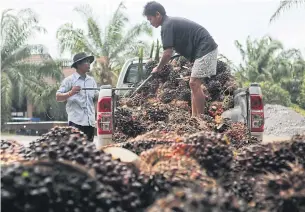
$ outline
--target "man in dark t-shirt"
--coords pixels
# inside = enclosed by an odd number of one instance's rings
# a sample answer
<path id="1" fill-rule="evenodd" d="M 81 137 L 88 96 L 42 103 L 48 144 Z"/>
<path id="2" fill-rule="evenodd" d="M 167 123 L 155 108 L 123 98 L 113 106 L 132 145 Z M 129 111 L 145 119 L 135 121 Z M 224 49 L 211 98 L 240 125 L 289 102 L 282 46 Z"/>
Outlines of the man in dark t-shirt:
<path id="1" fill-rule="evenodd" d="M 145 4 L 143 15 L 147 16 L 147 20 L 150 21 L 151 25 L 157 28 L 161 25 L 161 35 L 164 52 L 159 64 L 153 69 L 152 73 L 160 71 L 164 65 L 168 63 L 172 55 L 174 50 L 189 60 L 194 63 L 192 70 L 190 81 L 190 86 L 192 93 L 192 116 L 199 116 L 204 113 L 205 103 L 205 96 L 201 87 L 201 78 L 209 77 L 216 74 L 217 59 L 218 51 L 218 46 L 212 37 L 206 29 L 200 25 L 184 18 L 172 17 L 167 16 L 164 8 L 159 2 L 152 1 Z"/>

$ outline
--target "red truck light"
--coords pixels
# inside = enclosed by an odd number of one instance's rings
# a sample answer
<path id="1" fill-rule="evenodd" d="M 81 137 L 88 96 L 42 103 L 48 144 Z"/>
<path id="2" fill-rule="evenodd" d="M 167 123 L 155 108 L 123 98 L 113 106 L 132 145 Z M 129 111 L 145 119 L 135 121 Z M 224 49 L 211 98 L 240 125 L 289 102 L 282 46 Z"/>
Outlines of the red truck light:
<path id="1" fill-rule="evenodd" d="M 253 110 L 263 110 L 263 104 L 262 97 L 260 95 L 256 95 L 253 94 L 251 95 L 250 96 L 251 109 Z"/>
<path id="2" fill-rule="evenodd" d="M 103 97 L 98 101 L 97 110 L 98 114 L 97 115 L 97 124 L 98 134 L 101 135 L 112 134 L 112 101 L 111 97 Z"/>
<path id="3" fill-rule="evenodd" d="M 105 97 L 101 99 L 100 99 L 98 103 L 98 112 L 111 112 L 111 97 Z"/>
<path id="4" fill-rule="evenodd" d="M 254 132 L 263 132 L 264 130 L 264 107 L 262 97 L 261 95 L 253 94 L 251 94 L 250 97 L 251 112 L 250 116 L 251 120 L 251 131 Z"/>

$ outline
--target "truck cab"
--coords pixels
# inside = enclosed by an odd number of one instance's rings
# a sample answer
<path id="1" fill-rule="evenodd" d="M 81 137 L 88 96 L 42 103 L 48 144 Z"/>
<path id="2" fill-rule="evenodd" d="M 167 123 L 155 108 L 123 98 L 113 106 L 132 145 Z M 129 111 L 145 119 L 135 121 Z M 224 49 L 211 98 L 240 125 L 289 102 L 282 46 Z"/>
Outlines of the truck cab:
<path id="1" fill-rule="evenodd" d="M 139 62 L 138 58 L 133 58 L 128 60 L 124 63 L 117 81 L 116 88 L 131 87 L 132 87 L 139 82 L 138 75 L 138 70 Z M 123 90 L 117 90 L 115 95 L 122 96 L 129 91 Z M 143 73 L 147 72 L 146 71 L 145 68 L 145 64 L 149 61 L 148 57 L 147 59 L 143 59 Z M 146 77 L 148 76 L 144 76 L 144 78 Z"/>

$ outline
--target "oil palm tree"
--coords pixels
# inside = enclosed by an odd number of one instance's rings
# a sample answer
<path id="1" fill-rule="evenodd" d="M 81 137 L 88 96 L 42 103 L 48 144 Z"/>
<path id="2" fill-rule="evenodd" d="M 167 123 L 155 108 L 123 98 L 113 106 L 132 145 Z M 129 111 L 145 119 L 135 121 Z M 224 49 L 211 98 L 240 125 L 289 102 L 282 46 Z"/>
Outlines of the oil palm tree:
<path id="1" fill-rule="evenodd" d="M 2 123 L 9 118 L 13 102 L 18 105 L 22 104 L 25 99 L 32 102 L 36 110 L 44 110 L 51 101 L 49 94 L 56 86 L 49 85 L 44 81 L 45 77 L 50 77 L 56 79 L 60 79 L 62 75 L 60 70 L 55 62 L 50 59 L 49 55 L 44 52 L 45 48 L 40 45 L 28 45 L 27 42 L 29 38 L 40 32 L 45 32 L 46 30 L 39 25 L 37 15 L 30 9 L 21 10 L 15 15 L 12 10 L 9 9 L 4 11 L 1 16 L 1 36 L 1 109 Z M 33 53 L 34 52 L 40 55 L 44 62 L 38 63 L 34 63 L 28 60 Z"/>
<path id="2" fill-rule="evenodd" d="M 111 80 L 113 76 L 113 73 L 117 73 L 125 58 L 128 54 L 128 56 L 137 54 L 139 47 L 143 47 L 143 42 L 139 42 L 138 38 L 142 34 L 152 35 L 152 28 L 145 22 L 135 25 L 125 32 L 124 31 L 129 20 L 124 12 L 126 8 L 123 3 L 120 3 L 117 8 L 108 24 L 104 29 L 99 25 L 94 17 L 92 9 L 87 5 L 82 6 L 75 8 L 75 11 L 83 16 L 87 26 L 87 30 L 80 29 L 75 27 L 70 23 L 63 24 L 57 31 L 57 35 L 61 52 L 69 51 L 73 54 L 82 51 L 84 51 L 95 56 L 97 59 L 94 65 L 94 69 L 95 75 L 99 75 L 98 84 L 111 84 Z M 132 55 L 131 52 L 135 52 Z M 103 81 L 99 81 L 100 78 Z"/>
<path id="3" fill-rule="evenodd" d="M 261 39 L 252 41 L 249 36 L 247 39 L 245 48 L 239 41 L 235 41 L 235 45 L 238 49 L 242 56 L 243 64 L 239 64 L 238 73 L 241 79 L 245 79 L 248 81 L 255 82 L 253 81 L 259 82 L 269 80 L 273 80 L 272 76 L 271 71 L 274 67 L 274 59 L 278 53 L 282 50 L 283 47 L 280 41 L 274 40 L 270 36 L 266 36 Z"/>
<path id="4" fill-rule="evenodd" d="M 270 22 L 272 22 L 281 15 L 281 13 L 292 8 L 294 6 L 303 6 L 301 5 L 305 6 L 305 0 L 283 0 L 285 1 L 281 1 L 279 6 L 272 16 L 271 17 L 269 21 Z"/>

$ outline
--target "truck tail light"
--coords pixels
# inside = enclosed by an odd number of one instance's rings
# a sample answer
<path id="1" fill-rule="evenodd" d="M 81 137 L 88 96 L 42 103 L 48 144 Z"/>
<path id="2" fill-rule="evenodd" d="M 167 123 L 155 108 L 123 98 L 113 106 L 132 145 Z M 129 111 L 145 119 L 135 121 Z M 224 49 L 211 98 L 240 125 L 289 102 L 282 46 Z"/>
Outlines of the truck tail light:
<path id="1" fill-rule="evenodd" d="M 254 94 L 250 94 L 250 103 L 251 111 L 250 115 L 251 121 L 251 131 L 254 132 L 263 132 L 264 130 L 264 107 L 262 97 L 261 95 Z"/>
<path id="2" fill-rule="evenodd" d="M 98 112 L 111 112 L 112 107 L 111 106 L 111 97 L 103 97 L 105 98 L 101 98 L 98 103 Z"/>
<path id="3" fill-rule="evenodd" d="M 263 104 L 262 97 L 259 95 L 252 94 L 251 96 L 250 94 L 250 98 L 251 108 L 253 110 L 263 110 Z"/>
<path id="4" fill-rule="evenodd" d="M 106 134 L 112 134 L 112 101 L 111 97 L 102 97 L 98 102 L 97 111 L 98 109 L 97 120 L 97 125 L 98 133 L 99 135 Z"/>

